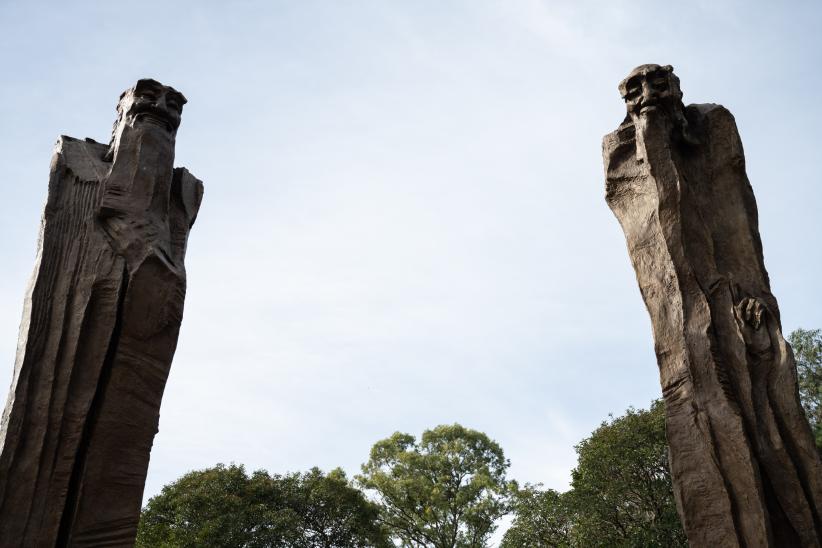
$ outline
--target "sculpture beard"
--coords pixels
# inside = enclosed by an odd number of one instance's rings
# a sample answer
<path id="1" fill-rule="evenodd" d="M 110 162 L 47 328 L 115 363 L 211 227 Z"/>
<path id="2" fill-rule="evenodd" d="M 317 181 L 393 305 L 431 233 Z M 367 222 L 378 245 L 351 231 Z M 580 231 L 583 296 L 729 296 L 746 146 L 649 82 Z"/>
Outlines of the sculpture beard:
<path id="1" fill-rule="evenodd" d="M 670 139 L 676 142 L 684 142 L 690 145 L 698 145 L 698 140 L 691 134 L 685 112 L 678 78 L 673 72 L 673 68 L 669 65 L 663 66 L 651 64 L 637 67 L 620 83 L 619 88 L 627 108 L 626 123 L 629 119 L 636 129 L 637 147 L 637 159 L 643 163 L 647 158 L 646 141 L 658 138 Z"/>
<path id="2" fill-rule="evenodd" d="M 104 190 L 99 209 L 99 216 L 106 220 L 104 226 L 117 253 L 123 255 L 130 265 L 139 264 L 147 252 L 155 246 L 162 256 L 171 261 L 172 253 L 168 246 L 170 241 L 167 221 L 173 174 L 175 140 L 185 99 L 180 93 L 153 80 L 140 80 L 135 87 L 123 94 L 118 105 L 119 118 L 115 125 L 109 150 L 106 157 L 111 159 L 112 166 L 104 185 Z M 131 220 L 136 218 L 142 220 L 136 224 Z"/>

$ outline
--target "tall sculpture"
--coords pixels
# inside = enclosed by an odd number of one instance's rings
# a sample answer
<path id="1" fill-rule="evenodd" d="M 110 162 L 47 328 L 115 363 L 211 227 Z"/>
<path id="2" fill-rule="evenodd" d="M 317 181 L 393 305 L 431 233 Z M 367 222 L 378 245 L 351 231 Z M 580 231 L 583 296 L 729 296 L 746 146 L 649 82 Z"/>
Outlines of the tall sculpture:
<path id="1" fill-rule="evenodd" d="M 199 209 L 204 186 L 184 168 L 173 168 L 176 134 L 185 100 L 180 92 L 146 78 L 122 94 L 110 145 L 62 136 L 55 147 L 34 274 L 25 301 L 12 385 L 0 428 L 0 546 L 130 546 L 134 543 L 152 442 L 158 427 L 160 403 L 175 349 L 182 317 L 186 282 L 184 259 L 188 234 Z"/>
<path id="2" fill-rule="evenodd" d="M 631 259 L 651 319 L 664 399 L 671 468 L 678 508 L 691 547 L 819 546 L 822 541 L 822 465 L 799 401 L 794 357 L 781 331 L 780 313 L 764 266 L 755 199 L 746 175 L 742 145 L 732 114 L 719 104 L 683 105 L 679 83 L 670 66 L 644 65 L 633 70 L 619 87 L 629 113 L 618 129 L 604 138 L 603 149 L 606 177 L 606 200 L 624 230 Z"/>

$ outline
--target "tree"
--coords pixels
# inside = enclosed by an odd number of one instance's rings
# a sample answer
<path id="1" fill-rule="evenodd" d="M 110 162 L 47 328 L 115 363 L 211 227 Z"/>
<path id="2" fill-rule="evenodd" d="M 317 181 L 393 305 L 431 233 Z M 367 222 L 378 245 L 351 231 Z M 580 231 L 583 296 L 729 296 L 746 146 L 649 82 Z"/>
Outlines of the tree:
<path id="1" fill-rule="evenodd" d="M 517 491 L 513 498 L 513 512 L 515 517 L 511 527 L 507 531 L 499 548 L 531 548 L 568 547 L 573 546 L 572 537 L 575 518 L 571 493 L 559 493 L 551 489 L 541 491 L 538 486 L 527 485 Z"/>
<path id="2" fill-rule="evenodd" d="M 136 546 L 140 548 L 192 548 L 205 546 L 219 548 L 386 548 L 391 546 L 384 531 L 378 522 L 378 509 L 356 489 L 350 486 L 344 472 L 338 469 L 325 475 L 316 467 L 305 473 L 269 476 L 263 469 L 247 476 L 243 466 L 217 464 L 214 468 L 191 472 L 163 488 L 162 492 L 150 500 L 141 516 Z"/>
<path id="3" fill-rule="evenodd" d="M 797 369 L 800 399 L 814 435 L 817 447 L 822 451 L 822 330 L 805 330 L 800 328 L 790 333 L 789 340 L 794 352 Z"/>
<path id="4" fill-rule="evenodd" d="M 686 541 L 676 509 L 668 463 L 668 450 L 665 435 L 664 402 L 656 400 L 649 410 L 628 409 L 625 415 L 602 424 L 591 436 L 577 445 L 578 463 L 572 474 L 573 503 L 579 511 L 574 535 L 580 545 L 643 546 L 686 546 Z"/>
<path id="5" fill-rule="evenodd" d="M 676 510 L 668 464 L 664 420 L 664 403 L 656 400 L 649 410 L 628 410 L 625 415 L 605 422 L 587 438 L 577 444 L 578 463 L 572 474 L 572 490 L 562 494 L 528 486 L 516 496 L 520 503 L 514 503 L 515 518 L 511 528 L 506 533 L 502 546 L 506 548 L 554 546 L 661 546 L 670 547 L 687 545 Z"/>
<path id="6" fill-rule="evenodd" d="M 505 478 L 509 465 L 499 445 L 483 433 L 454 424 L 440 426 L 424 432 L 419 443 L 411 435 L 398 432 L 374 445 L 368 462 L 362 466 L 363 474 L 357 477 L 358 484 L 375 493 L 381 507 L 381 518 L 396 541 L 406 548 L 483 548 L 495 528 L 495 521 L 507 512 L 510 487 Z"/>

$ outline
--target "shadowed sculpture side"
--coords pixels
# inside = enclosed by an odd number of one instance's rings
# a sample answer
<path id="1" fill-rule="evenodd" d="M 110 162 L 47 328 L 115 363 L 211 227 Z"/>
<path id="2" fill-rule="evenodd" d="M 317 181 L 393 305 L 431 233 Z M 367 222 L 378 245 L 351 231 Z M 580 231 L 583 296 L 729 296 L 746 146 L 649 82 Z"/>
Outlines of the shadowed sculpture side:
<path id="1" fill-rule="evenodd" d="M 819 546 L 822 541 L 822 465 L 799 401 L 793 353 L 782 335 L 778 304 L 771 293 L 759 235 L 756 202 L 745 172 L 744 154 L 733 116 L 724 107 L 713 104 L 683 106 L 679 82 L 670 66 L 643 65 L 633 70 L 619 87 L 628 111 L 625 121 L 603 140 L 607 202 L 622 226 L 643 298 L 651 317 L 664 399 L 672 478 L 679 512 L 690 544 L 696 547 L 731 546 Z"/>
<path id="2" fill-rule="evenodd" d="M 122 94 L 110 146 L 61 136 L 55 148 L 34 273 L 25 301 L 12 386 L 0 429 L 0 546 L 130 546 L 134 543 L 152 442 L 158 426 L 160 405 L 182 319 L 186 280 L 184 261 L 187 238 L 202 200 L 203 184 L 183 168 L 174 168 L 174 145 L 185 99 L 177 90 L 146 78 Z"/>

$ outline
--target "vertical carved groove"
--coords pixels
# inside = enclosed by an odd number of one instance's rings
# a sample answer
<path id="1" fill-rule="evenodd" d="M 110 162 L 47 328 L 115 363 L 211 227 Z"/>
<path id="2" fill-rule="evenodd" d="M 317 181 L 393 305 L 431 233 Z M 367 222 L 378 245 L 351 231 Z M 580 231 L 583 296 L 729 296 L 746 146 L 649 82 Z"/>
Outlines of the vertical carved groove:
<path id="1" fill-rule="evenodd" d="M 122 327 L 124 301 L 128 287 L 128 272 L 124 267 L 116 312 L 114 325 L 100 376 L 82 432 L 70 478 L 66 498 L 65 507 L 59 527 L 57 546 L 69 546 L 71 538 L 71 529 L 82 491 L 82 481 L 86 467 L 86 458 L 93 431 L 98 419 L 102 400 L 105 395 L 119 343 Z"/>

